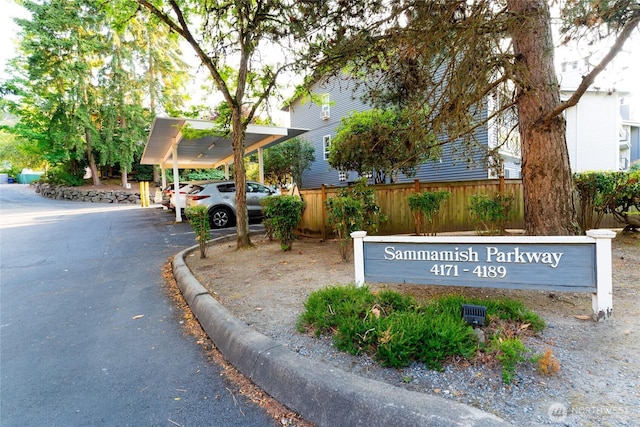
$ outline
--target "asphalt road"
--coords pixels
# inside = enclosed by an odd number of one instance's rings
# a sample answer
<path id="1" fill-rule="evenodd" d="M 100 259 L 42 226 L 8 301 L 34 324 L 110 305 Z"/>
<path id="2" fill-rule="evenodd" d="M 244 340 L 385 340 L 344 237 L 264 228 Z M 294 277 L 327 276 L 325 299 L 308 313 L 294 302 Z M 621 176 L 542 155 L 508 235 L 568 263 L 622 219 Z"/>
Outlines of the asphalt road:
<path id="1" fill-rule="evenodd" d="M 48 200 L 37 195 L 27 185 L 0 185 L 0 423 L 1 427 L 18 426 L 271 426 L 278 425 L 264 411 L 233 391 L 234 387 L 225 381 L 218 366 L 209 361 L 194 339 L 183 332 L 179 315 L 164 292 L 161 268 L 170 256 L 196 243 L 188 223 L 175 224 L 170 213 L 160 209 Z"/>

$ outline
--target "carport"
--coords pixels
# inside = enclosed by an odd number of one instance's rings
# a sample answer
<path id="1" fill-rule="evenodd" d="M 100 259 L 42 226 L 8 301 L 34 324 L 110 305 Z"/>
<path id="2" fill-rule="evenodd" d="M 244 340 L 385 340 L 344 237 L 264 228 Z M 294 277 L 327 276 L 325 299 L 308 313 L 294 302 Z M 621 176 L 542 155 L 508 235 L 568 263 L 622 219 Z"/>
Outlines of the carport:
<path id="1" fill-rule="evenodd" d="M 231 135 L 221 136 L 206 136 L 195 139 L 184 139 L 181 130 L 186 126 L 195 130 L 204 130 L 215 129 L 216 125 L 212 121 L 165 117 L 156 117 L 153 122 L 140 164 L 160 165 L 162 176 L 162 187 L 167 187 L 165 170 L 170 167 L 173 171 L 175 189 L 178 188 L 179 169 L 191 168 L 216 168 L 223 165 L 225 169 L 225 176 L 229 178 L 229 164 L 233 163 L 233 152 Z M 302 134 L 308 130 L 282 127 L 249 124 L 245 136 L 245 156 L 258 151 L 260 182 L 264 183 L 263 158 L 262 153 L 264 149 Z M 176 209 L 176 222 L 182 222 L 180 209 Z M 179 197 L 178 191 L 175 197 Z"/>

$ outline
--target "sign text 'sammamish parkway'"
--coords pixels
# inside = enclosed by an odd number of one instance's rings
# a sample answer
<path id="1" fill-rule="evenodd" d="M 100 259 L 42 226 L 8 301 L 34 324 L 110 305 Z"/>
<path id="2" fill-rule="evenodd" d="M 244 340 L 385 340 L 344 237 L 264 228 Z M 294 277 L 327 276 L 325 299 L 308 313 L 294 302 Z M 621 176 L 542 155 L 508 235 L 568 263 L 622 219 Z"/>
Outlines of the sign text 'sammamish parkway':
<path id="1" fill-rule="evenodd" d="M 608 230 L 590 230 L 587 236 L 559 237 L 500 236 L 492 237 L 465 236 L 429 237 L 407 236 L 368 236 L 363 232 L 353 232 L 356 283 L 372 282 L 441 285 L 578 292 L 592 292 L 594 316 L 599 319 L 611 316 L 611 240 L 616 234 Z"/>

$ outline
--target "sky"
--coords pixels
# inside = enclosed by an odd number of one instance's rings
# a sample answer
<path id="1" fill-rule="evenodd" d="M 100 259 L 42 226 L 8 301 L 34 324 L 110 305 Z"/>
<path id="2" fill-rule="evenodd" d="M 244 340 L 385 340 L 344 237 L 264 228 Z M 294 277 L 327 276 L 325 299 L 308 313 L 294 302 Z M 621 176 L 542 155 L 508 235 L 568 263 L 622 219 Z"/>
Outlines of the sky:
<path id="1" fill-rule="evenodd" d="M 608 74 L 617 80 L 613 83 L 617 89 L 631 92 L 630 102 L 634 116 L 635 121 L 640 121 L 640 31 L 636 30 L 634 39 L 626 42 L 623 52 L 616 59 L 615 71 Z M 12 17 L 28 17 L 23 9 L 10 0 L 0 0 L 0 34 L 0 40 L 4 41 L 0 46 L 0 79 L 3 77 L 7 61 L 15 55 L 14 49 L 17 27 L 13 21 Z M 556 49 L 556 58 L 558 63 L 562 61 L 561 52 Z M 192 57 L 191 47 L 185 47 L 184 52 Z M 600 84 L 609 85 L 605 82 L 602 82 L 603 77 Z"/>
<path id="2" fill-rule="evenodd" d="M 24 11 L 24 9 L 9 0 L 0 0 L 0 9 L 2 12 L 0 15 L 0 40 L 4 40 L 0 47 L 0 75 L 4 75 L 4 71 L 8 60 L 14 56 L 15 38 L 18 29 L 12 19 L 14 17 L 24 17 L 29 16 Z"/>

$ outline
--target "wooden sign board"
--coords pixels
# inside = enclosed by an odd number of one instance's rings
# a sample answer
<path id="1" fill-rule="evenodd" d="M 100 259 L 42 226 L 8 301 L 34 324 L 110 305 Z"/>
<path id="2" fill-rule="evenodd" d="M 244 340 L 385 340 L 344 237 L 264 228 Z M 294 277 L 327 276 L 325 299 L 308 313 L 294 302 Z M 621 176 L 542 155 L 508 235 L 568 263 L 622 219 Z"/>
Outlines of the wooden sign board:
<path id="1" fill-rule="evenodd" d="M 576 292 L 592 292 L 594 317 L 601 319 L 611 316 L 611 240 L 616 234 L 609 230 L 590 230 L 587 236 L 555 237 L 509 236 L 482 237 L 472 236 L 421 237 L 417 236 L 366 236 L 365 232 L 353 232 L 356 283 L 375 282 L 498 288 L 528 290 L 542 290 Z"/>

